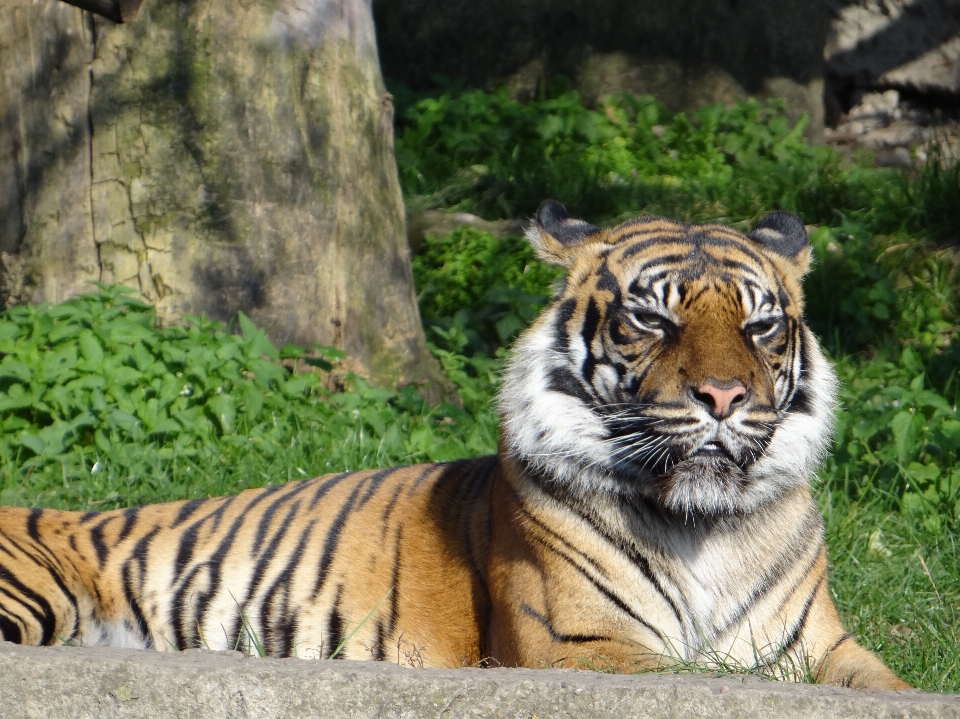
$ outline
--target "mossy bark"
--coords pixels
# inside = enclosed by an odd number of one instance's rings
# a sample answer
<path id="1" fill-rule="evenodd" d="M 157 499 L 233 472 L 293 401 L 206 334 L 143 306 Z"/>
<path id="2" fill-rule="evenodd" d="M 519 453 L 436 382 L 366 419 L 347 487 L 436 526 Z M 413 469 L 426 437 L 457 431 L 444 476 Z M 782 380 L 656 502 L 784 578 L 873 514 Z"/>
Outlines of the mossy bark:
<path id="1" fill-rule="evenodd" d="M 0 107 L 0 149 L 15 162 L 0 164 L 0 289 L 4 303 L 58 301 L 88 289 L 89 280 L 129 284 L 156 307 L 163 322 L 200 312 L 228 323 L 241 310 L 266 329 L 273 342 L 333 345 L 346 351 L 352 368 L 382 384 L 440 379 L 439 369 L 427 351 L 416 307 L 392 144 L 392 104 L 381 79 L 369 2 L 362 0 L 145 0 L 134 23 L 119 26 L 53 0 L 16 0 L 0 17 L 0 60 L 5 68 Z"/>

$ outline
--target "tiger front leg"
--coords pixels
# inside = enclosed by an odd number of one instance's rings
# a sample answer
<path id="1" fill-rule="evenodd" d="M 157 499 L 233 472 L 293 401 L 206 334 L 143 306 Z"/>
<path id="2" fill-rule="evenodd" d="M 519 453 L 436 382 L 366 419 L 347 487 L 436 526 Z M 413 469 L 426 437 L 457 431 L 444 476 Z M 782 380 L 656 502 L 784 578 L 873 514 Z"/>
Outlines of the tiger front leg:
<path id="1" fill-rule="evenodd" d="M 910 685 L 900 679 L 873 654 L 861 646 L 849 635 L 842 635 L 836 647 L 827 653 L 820 661 L 815 672 L 816 683 L 839 685 L 857 689 L 872 688 L 891 690 L 912 689 Z"/>
<path id="2" fill-rule="evenodd" d="M 488 576 L 491 610 L 486 651 L 495 664 L 511 667 L 532 667 L 591 668 L 626 672 L 658 668 L 668 652 L 659 632 L 645 618 L 631 616 L 632 611 L 608 586 L 609 582 L 571 565 L 579 560 L 563 548 L 547 546 L 544 533 L 534 533 L 534 520 L 527 515 L 527 523 L 509 522 L 495 523 Z"/>
<path id="3" fill-rule="evenodd" d="M 491 625 L 489 651 L 494 664 L 510 667 L 589 669 L 625 673 L 662 668 L 667 652 L 650 647 L 663 646 L 655 635 L 641 630 L 636 640 L 623 632 L 627 628 L 591 621 L 590 613 L 577 610 L 567 612 L 531 601 L 522 600 L 511 607 L 495 607 Z"/>
<path id="4" fill-rule="evenodd" d="M 826 581 L 821 581 L 813 597 L 800 639 L 797 645 L 803 654 L 800 658 L 809 667 L 814 682 L 860 689 L 870 688 L 890 690 L 912 689 L 912 687 L 894 674 L 879 658 L 857 643 L 851 635 L 844 630 L 830 596 Z"/>

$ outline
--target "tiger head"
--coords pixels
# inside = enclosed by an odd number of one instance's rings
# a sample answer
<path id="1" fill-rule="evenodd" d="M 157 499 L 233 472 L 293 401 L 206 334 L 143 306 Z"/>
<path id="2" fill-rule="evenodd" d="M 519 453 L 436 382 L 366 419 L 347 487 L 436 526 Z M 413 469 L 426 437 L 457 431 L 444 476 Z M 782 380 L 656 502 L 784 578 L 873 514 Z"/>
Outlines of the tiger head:
<path id="1" fill-rule="evenodd" d="M 802 280 L 812 258 L 804 226 L 796 216 L 780 211 L 766 215 L 748 235 L 717 224 L 691 224 L 655 217 L 635 218 L 607 231 L 570 217 L 558 202 L 542 203 L 528 237 L 541 259 L 567 268 L 566 278 L 553 301 L 518 341 L 500 392 L 503 448 L 527 467 L 529 474 L 565 496 L 585 498 L 597 492 L 643 495 L 670 512 L 704 514 L 747 512 L 787 490 L 807 483 L 831 440 L 836 378 L 811 332 L 803 322 Z"/>

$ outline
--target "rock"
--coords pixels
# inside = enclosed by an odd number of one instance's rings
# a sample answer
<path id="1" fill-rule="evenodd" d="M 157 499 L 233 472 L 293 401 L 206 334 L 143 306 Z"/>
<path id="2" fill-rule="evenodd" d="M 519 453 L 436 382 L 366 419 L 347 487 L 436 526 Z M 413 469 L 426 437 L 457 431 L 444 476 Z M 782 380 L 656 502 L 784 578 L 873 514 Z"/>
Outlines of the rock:
<path id="1" fill-rule="evenodd" d="M 911 168 L 923 165 L 931 156 L 946 165 L 960 158 L 960 128 L 956 120 L 945 120 L 916 103 L 902 100 L 899 91 L 891 89 L 883 92 L 859 92 L 854 95 L 854 105 L 839 121 L 835 128 L 829 128 L 824 132 L 827 141 L 842 148 L 860 147 L 873 152 L 876 166 Z"/>
<path id="2" fill-rule="evenodd" d="M 845 688 L 762 681 L 749 675 L 712 678 L 701 675 L 610 675 L 592 671 L 512 669 L 404 669 L 386 662 L 246 658 L 238 652 L 185 651 L 180 653 L 98 648 L 49 647 L 37 648 L 0 643 L 0 718 L 35 719 L 83 717 L 165 719 L 203 717 L 371 719 L 465 717 L 591 717 L 595 719 L 672 719 L 679 717 L 762 719 L 818 719 L 907 717 L 911 719 L 957 719 L 960 715 L 960 697 L 916 692 L 858 691 Z"/>
<path id="3" fill-rule="evenodd" d="M 409 212 L 406 219 L 408 243 L 413 253 L 418 252 L 426 236 L 441 236 L 446 235 L 461 227 L 468 226 L 491 234 L 498 239 L 507 236 L 522 236 L 528 223 L 517 219 L 511 219 L 488 221 L 470 213 L 458 212 L 449 212 L 442 210 L 428 210 L 421 212 Z"/>
<path id="4" fill-rule="evenodd" d="M 949 0 L 830 0 L 831 9 L 835 16 L 826 45 L 827 71 L 839 82 L 864 87 L 890 87 L 928 93 L 960 94 L 960 1 Z"/>

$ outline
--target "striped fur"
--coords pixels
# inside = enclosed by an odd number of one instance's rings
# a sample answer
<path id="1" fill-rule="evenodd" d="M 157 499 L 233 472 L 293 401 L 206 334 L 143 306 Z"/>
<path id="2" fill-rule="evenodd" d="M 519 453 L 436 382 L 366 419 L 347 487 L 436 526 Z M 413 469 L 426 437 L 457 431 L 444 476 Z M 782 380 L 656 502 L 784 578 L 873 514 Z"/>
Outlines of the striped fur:
<path id="1" fill-rule="evenodd" d="M 454 667 L 479 664 L 582 666 L 586 662 L 628 670 L 676 661 L 757 666 L 775 676 L 890 689 L 907 686 L 842 630 L 827 589 L 823 525 L 807 485 L 829 442 L 835 378 L 802 316 L 800 281 L 810 259 L 800 221 L 782 212 L 767 217 L 747 236 L 720 225 L 690 225 L 658 218 L 637 219 L 606 231 L 570 218 L 558 203 L 544 203 L 530 238 L 542 257 L 569 269 L 559 294 L 518 342 L 501 390 L 501 445 L 497 456 L 450 463 L 333 475 L 219 498 L 96 513 L 0 508 L 0 634 L 10 642 L 130 646 L 165 650 L 204 647 L 227 650 L 252 641 L 268 655 L 387 660 L 406 665 Z"/>

